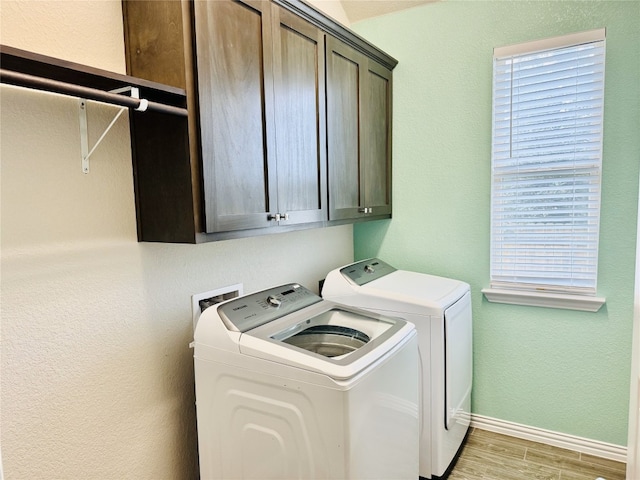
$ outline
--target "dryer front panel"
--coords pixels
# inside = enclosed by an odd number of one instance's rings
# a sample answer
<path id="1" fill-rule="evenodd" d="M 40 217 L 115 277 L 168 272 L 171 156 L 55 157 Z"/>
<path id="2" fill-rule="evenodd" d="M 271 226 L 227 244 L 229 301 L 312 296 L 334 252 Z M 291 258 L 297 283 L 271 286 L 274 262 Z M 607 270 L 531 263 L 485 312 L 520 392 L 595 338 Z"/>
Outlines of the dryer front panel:
<path id="1" fill-rule="evenodd" d="M 472 385 L 472 317 L 470 297 L 470 291 L 457 302 L 445 311 L 444 320 L 445 325 L 444 332 L 445 364 L 445 426 L 446 430 L 452 430 L 456 424 L 462 424 L 466 428 L 470 422 L 470 404 Z"/>

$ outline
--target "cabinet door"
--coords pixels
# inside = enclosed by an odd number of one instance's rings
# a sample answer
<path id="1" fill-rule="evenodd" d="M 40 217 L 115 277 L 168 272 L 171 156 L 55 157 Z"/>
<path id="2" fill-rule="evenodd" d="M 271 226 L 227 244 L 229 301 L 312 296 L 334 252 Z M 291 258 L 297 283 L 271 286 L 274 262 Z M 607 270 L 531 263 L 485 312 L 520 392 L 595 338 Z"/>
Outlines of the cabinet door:
<path id="1" fill-rule="evenodd" d="M 391 110 L 392 74 L 390 70 L 334 38 L 327 37 L 327 122 L 329 185 L 329 220 L 357 219 L 366 216 L 391 215 Z"/>
<path id="2" fill-rule="evenodd" d="M 326 142 L 324 59 L 324 33 L 315 26 L 274 4 L 272 11 L 273 28 L 274 64 L 275 152 L 277 161 L 277 183 L 278 187 L 277 204 L 278 213 L 287 215 L 287 219 L 279 224 L 295 224 L 326 221 Z"/>
<path id="3" fill-rule="evenodd" d="M 272 66 L 271 10 L 269 1 L 248 1 L 222 0 L 218 1 L 195 1 L 194 6 L 197 69 L 201 137 L 204 202 L 207 232 L 221 232 L 270 226 L 268 216 L 276 197 L 276 170 L 272 155 L 268 155 L 274 148 Z"/>
<path id="4" fill-rule="evenodd" d="M 391 214 L 391 127 L 392 109 L 391 102 L 392 96 L 391 71 L 369 58 L 365 72 L 365 89 L 363 95 L 363 110 L 361 120 L 361 161 L 364 178 L 363 182 L 364 204 L 368 209 L 369 215 L 380 215 Z"/>
<path id="5" fill-rule="evenodd" d="M 327 144 L 329 177 L 329 219 L 334 220 L 356 218 L 365 214 L 359 211 L 364 208 L 364 198 L 361 194 L 360 131 L 360 100 L 364 79 L 363 66 L 366 61 L 365 57 L 333 37 L 327 36 L 326 43 L 327 91 Z"/>

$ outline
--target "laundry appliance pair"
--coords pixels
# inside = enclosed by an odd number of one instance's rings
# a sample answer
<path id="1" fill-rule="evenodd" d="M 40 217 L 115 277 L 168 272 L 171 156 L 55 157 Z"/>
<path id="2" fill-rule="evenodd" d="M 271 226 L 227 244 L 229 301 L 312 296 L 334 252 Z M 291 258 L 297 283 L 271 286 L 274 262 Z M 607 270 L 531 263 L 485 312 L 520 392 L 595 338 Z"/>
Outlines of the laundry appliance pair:
<path id="1" fill-rule="evenodd" d="M 470 362 L 470 304 L 467 285 L 452 280 L 400 271 L 375 258 L 338 269 L 327 275 L 323 290 L 324 299 L 298 284 L 288 284 L 223 302 L 204 311 L 197 324 L 193 345 L 194 353 L 200 470 L 202 479 L 254 478 L 267 479 L 298 478 L 339 479 L 400 479 L 433 478 L 446 471 L 469 426 Z"/>

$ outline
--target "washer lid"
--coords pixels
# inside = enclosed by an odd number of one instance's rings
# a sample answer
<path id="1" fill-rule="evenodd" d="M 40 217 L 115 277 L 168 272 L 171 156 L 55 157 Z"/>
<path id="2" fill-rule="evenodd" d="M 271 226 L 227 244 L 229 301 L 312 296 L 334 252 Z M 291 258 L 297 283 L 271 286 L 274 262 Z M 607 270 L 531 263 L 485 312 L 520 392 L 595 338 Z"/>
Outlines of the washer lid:
<path id="1" fill-rule="evenodd" d="M 241 353 L 247 355 L 320 373 L 337 380 L 345 380 L 353 377 L 379 361 L 415 333 L 415 326 L 399 318 L 392 318 L 327 301 L 323 301 L 241 334 L 239 342 Z"/>

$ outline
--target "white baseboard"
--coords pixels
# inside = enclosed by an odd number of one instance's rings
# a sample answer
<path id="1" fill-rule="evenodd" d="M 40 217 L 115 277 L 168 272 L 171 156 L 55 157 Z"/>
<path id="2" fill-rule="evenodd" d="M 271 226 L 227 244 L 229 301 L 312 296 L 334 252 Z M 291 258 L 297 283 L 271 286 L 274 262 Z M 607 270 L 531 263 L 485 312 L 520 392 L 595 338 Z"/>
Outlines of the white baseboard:
<path id="1" fill-rule="evenodd" d="M 626 463 L 627 459 L 627 447 L 616 445 L 557 432 L 542 429 L 484 416 L 480 415 L 472 414 L 471 419 L 471 427 L 476 427 L 481 429 L 550 445 L 596 456 Z"/>

